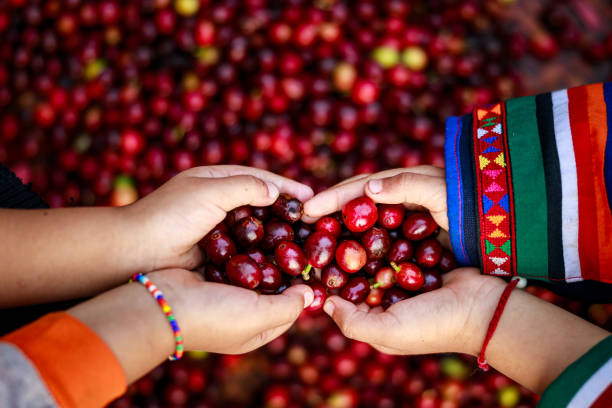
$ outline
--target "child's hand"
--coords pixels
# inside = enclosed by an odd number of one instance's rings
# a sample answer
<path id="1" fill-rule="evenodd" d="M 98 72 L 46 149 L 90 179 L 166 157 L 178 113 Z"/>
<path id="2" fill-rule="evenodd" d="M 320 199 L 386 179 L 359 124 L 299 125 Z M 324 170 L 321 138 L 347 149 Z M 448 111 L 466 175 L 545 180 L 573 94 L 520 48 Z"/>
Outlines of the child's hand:
<path id="1" fill-rule="evenodd" d="M 458 352 L 476 356 L 480 354 L 491 320 L 507 283 L 497 277 L 481 275 L 476 268 L 462 268 L 443 275 L 443 287 L 393 304 L 384 312 L 381 307 L 371 309 L 365 304 L 357 306 L 336 296 L 329 298 L 323 308 L 333 319 L 347 337 L 366 342 L 383 353 L 405 355 L 451 352 Z M 563 309 L 516 288 L 511 293 L 484 355 L 485 361 L 495 369 L 537 393 L 541 393 L 570 365 L 611 334 L 604 330 Z"/>
<path id="2" fill-rule="evenodd" d="M 177 175 L 154 192 L 124 209 L 129 219 L 133 224 L 140 242 L 138 253 L 133 255 L 147 260 L 143 269 L 147 271 L 173 267 L 192 269 L 201 262 L 201 253 L 197 244 L 213 227 L 223 220 L 227 212 L 242 205 L 267 206 L 275 201 L 280 191 L 290 194 L 304 201 L 312 197 L 313 193 L 310 187 L 263 170 L 239 166 L 228 165 L 192 168 Z"/>
<path id="3" fill-rule="evenodd" d="M 275 202 L 280 190 L 305 201 L 313 196 L 312 188 L 266 171 L 240 166 L 212 166 L 193 168 L 179 174 L 149 195 L 127 207 L 77 207 L 47 210 L 22 210 L 0 209 L 0 235 L 6 238 L 0 247 L 1 268 L 0 307 L 16 306 L 92 296 L 124 282 L 134 273 L 170 268 L 193 269 L 201 263 L 202 255 L 197 243 L 234 208 L 243 205 L 267 206 Z"/>
<path id="4" fill-rule="evenodd" d="M 504 282 L 498 278 L 480 275 L 476 268 L 463 268 L 443 275 L 443 286 L 439 289 L 396 303 L 383 312 L 381 307 L 371 308 L 365 304 L 357 306 L 336 296 L 329 298 L 324 305 L 325 312 L 329 314 L 347 337 L 369 343 L 378 350 L 385 353 L 403 355 L 448 352 L 458 352 L 476 355 L 482 343 L 488 322 L 493 313 L 497 301 L 504 288 Z"/>
<path id="5" fill-rule="evenodd" d="M 277 337 L 290 327 L 305 307 L 311 303 L 314 297 L 312 290 L 306 285 L 292 286 L 279 295 L 260 295 L 253 291 L 228 285 L 206 282 L 198 274 L 180 269 L 168 269 L 149 273 L 148 277 L 160 290 L 171 307 L 183 337 L 185 350 L 200 350 L 228 354 L 240 354 L 256 349 Z M 153 298 L 140 283 L 130 283 L 118 287 L 71 308 L 68 312 L 97 333 L 106 343 L 118 358 L 129 382 L 133 382 L 160 363 L 175 351 L 175 340 L 167 319 Z"/>
<path id="6" fill-rule="evenodd" d="M 305 307 L 313 301 L 314 295 L 311 289 L 306 285 L 291 286 L 279 295 L 261 295 L 254 291 L 225 284 L 206 282 L 198 274 L 182 270 L 165 270 L 146 275 L 161 289 L 172 309 L 184 335 L 185 348 L 189 350 L 203 350 L 211 352 L 227 354 L 242 354 L 262 346 L 287 331 Z"/>
<path id="7" fill-rule="evenodd" d="M 419 167 L 393 169 L 369 175 L 359 175 L 344 181 L 329 189 L 320 193 L 305 203 L 304 210 L 304 218 L 305 222 L 311 222 L 322 216 L 341 210 L 345 203 L 355 198 L 366 195 L 378 203 L 396 204 L 403 203 L 410 209 L 420 209 L 424 208 L 429 211 L 434 219 L 443 230 L 448 230 L 448 224 L 446 200 L 446 188 L 444 170 L 433 166 L 417 166 Z"/>

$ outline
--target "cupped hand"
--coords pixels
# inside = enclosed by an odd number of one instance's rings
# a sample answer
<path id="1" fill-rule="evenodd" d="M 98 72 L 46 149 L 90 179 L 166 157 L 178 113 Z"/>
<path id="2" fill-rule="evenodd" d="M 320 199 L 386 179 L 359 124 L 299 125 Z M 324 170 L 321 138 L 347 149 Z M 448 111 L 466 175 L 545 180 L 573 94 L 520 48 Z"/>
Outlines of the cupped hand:
<path id="1" fill-rule="evenodd" d="M 143 270 L 149 271 L 174 267 L 192 269 L 201 263 L 202 256 L 197 244 L 211 229 L 224 219 L 227 212 L 242 205 L 265 206 L 271 205 L 282 191 L 305 201 L 312 197 L 313 193 L 311 188 L 305 185 L 263 170 L 240 166 L 222 165 L 220 166 L 197 167 L 182 172 L 145 197 L 124 209 L 128 224 L 132 225 L 139 243 L 140 253 L 133 255 L 148 260 Z"/>
<path id="2" fill-rule="evenodd" d="M 332 317 L 346 337 L 369 343 L 383 353 L 404 355 L 449 352 L 458 352 L 476 355 L 482 343 L 489 320 L 495 308 L 496 302 L 504 288 L 504 282 L 498 278 L 480 275 L 476 268 L 462 268 L 451 272 L 443 276 L 443 286 L 439 289 L 393 304 L 385 312 L 381 307 L 371 308 L 365 304 L 355 305 L 336 296 L 330 297 L 324 305 L 324 311 Z"/>
<path id="3" fill-rule="evenodd" d="M 353 199 L 364 195 L 368 196 L 378 203 L 395 204 L 403 204 L 411 210 L 427 209 L 441 228 L 448 230 L 445 174 L 443 169 L 431 166 L 416 166 L 418 167 L 392 169 L 373 174 L 359 175 L 344 181 L 317 195 L 305 202 L 304 211 L 304 222 L 312 222 L 325 215 L 341 210 L 345 203 Z"/>
<path id="4" fill-rule="evenodd" d="M 171 306 L 182 331 L 186 350 L 203 350 L 211 352 L 227 354 L 241 354 L 257 348 L 276 338 L 290 328 L 300 314 L 315 298 L 311 288 L 306 285 L 294 285 L 277 295 L 261 295 L 253 291 L 225 284 L 206 282 L 197 273 L 175 269 L 155 272 L 147 275 L 160 289 Z"/>

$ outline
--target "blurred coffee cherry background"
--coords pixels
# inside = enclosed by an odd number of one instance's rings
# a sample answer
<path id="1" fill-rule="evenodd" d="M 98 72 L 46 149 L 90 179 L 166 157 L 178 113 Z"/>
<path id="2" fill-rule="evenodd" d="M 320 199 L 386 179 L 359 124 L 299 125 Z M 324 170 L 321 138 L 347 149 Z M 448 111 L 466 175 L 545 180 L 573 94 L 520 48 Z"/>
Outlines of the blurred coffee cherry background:
<path id="1" fill-rule="evenodd" d="M 317 192 L 351 175 L 425 163 L 443 167 L 444 118 L 468 112 L 475 106 L 513 97 L 612 79 L 612 2 L 604 0 L 355 0 L 224 0 L 144 0 L 124 2 L 112 0 L 4 0 L 0 2 L 0 159 L 54 207 L 88 205 L 126 205 L 150 192 L 178 172 L 194 166 L 233 163 L 264 168 L 311 185 Z M 112 407 L 430 407 L 535 407 L 537 397 L 497 372 L 479 372 L 472 357 L 458 355 L 397 357 L 381 354 L 364 344 L 345 339 L 326 315 L 303 315 L 293 329 L 264 348 L 239 357 L 191 353 L 181 362 L 163 364 L 131 387 Z M 612 325 L 612 305 L 591 305 L 563 299 L 541 288 L 529 287 L 528 291 L 609 329 Z"/>

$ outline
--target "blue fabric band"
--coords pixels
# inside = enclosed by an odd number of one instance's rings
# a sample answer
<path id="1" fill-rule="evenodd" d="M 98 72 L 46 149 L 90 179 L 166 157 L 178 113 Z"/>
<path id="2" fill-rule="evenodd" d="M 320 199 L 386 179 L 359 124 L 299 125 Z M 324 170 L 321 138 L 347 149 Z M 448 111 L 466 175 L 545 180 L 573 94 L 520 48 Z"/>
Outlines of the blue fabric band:
<path id="1" fill-rule="evenodd" d="M 461 122 L 460 117 L 451 116 L 446 121 L 445 151 L 447 200 L 450 239 L 452 248 L 459 264 L 465 266 L 470 264 L 463 239 L 463 232 L 462 223 L 464 210 L 464 206 L 462 189 L 461 166 L 459 144 L 461 137 Z"/>

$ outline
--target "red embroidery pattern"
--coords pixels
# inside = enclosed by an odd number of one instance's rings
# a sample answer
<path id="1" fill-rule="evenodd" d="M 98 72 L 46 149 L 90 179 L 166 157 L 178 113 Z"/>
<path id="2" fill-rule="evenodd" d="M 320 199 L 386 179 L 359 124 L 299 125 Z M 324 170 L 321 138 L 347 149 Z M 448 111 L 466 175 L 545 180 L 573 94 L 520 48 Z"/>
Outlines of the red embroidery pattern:
<path id="1" fill-rule="evenodd" d="M 516 275 L 516 263 L 515 250 L 516 244 L 513 225 L 514 221 L 514 210 L 512 196 L 511 173 L 507 162 L 508 150 L 503 108 L 500 103 L 487 108 L 476 108 L 473 113 L 474 125 L 473 133 L 477 191 L 477 198 L 479 210 L 480 239 L 482 259 L 483 274 L 502 276 L 511 276 Z"/>

